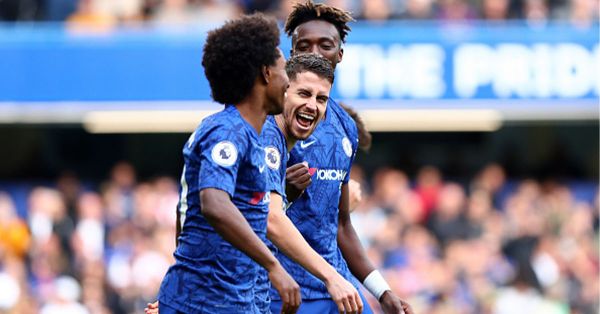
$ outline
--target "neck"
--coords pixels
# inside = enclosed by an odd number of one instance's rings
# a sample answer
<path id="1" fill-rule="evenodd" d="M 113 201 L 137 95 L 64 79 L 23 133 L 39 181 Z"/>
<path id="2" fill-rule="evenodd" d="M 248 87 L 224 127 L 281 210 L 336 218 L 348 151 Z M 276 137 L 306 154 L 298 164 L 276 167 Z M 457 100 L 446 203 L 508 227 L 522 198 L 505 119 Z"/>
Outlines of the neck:
<path id="1" fill-rule="evenodd" d="M 245 99 L 235 105 L 243 119 L 249 123 L 256 131 L 260 135 L 267 116 L 267 112 L 264 105 L 264 97 L 258 96 L 254 89 Z"/>
<path id="2" fill-rule="evenodd" d="M 284 114 L 280 114 L 275 116 L 275 120 L 278 126 L 284 135 L 284 136 L 286 140 L 286 146 L 288 153 L 293 148 L 297 141 L 297 139 L 290 134 L 288 130 L 285 126 L 285 121 L 283 115 Z"/>

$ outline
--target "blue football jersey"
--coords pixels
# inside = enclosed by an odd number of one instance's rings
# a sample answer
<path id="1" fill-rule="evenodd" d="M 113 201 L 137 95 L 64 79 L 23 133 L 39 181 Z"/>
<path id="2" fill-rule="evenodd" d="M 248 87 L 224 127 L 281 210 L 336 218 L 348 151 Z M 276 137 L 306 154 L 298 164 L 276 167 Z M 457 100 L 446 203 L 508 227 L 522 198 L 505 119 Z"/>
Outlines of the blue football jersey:
<path id="1" fill-rule="evenodd" d="M 286 166 L 288 158 L 287 146 L 287 142 L 284 135 L 278 126 L 273 116 L 268 116 L 263 128 L 261 135 L 262 144 L 265 150 L 265 161 L 269 175 L 268 190 L 281 195 L 285 203 L 285 180 Z M 255 287 L 255 303 L 259 312 L 264 313 L 270 312 L 270 283 L 267 272 L 264 268 L 260 268 Z M 277 252 L 277 248 L 267 239 L 264 241 L 273 253 Z"/>
<path id="2" fill-rule="evenodd" d="M 304 141 L 299 141 L 290 152 L 288 166 L 305 161 L 308 162 L 313 181 L 300 197 L 289 206 L 286 213 L 313 249 L 317 252 L 343 276 L 358 287 L 358 281 L 352 276 L 337 244 L 338 215 L 339 211 L 338 205 L 341 192 L 341 186 L 349 181 L 350 169 L 358 147 L 358 133 L 354 120 L 336 103 L 330 98 L 324 120 L 318 125 L 312 135 Z M 316 299 L 331 298 L 325 286 L 321 281 L 283 254 L 277 253 L 277 257 L 285 268 L 301 287 L 302 298 L 307 300 Z M 277 293 L 272 290 L 271 297 L 276 300 L 280 299 Z"/>
<path id="3" fill-rule="evenodd" d="M 159 301 L 185 313 L 257 313 L 254 303 L 254 285 L 260 266 L 255 262 L 220 236 L 201 214 L 200 191 L 207 188 L 219 189 L 228 193 L 233 203 L 241 212 L 255 233 L 264 239 L 266 235 L 266 228 L 269 198 L 268 189 L 268 174 L 264 149 L 255 130 L 242 118 L 235 106 L 229 105 L 221 111 L 204 119 L 185 145 L 183 151 L 185 162 L 181 180 L 181 194 L 178 211 L 181 217 L 182 229 L 179 239 L 179 244 L 174 254 L 176 262 L 169 269 L 163 280 L 159 293 Z"/>
<path id="4" fill-rule="evenodd" d="M 289 156 L 287 149 L 287 141 L 282 131 L 278 126 L 275 120 L 274 116 L 268 116 L 261 134 L 262 143 L 265 148 L 265 161 L 268 167 L 269 175 L 270 190 L 275 192 L 283 197 L 284 203 L 286 200 L 285 187 L 286 169 Z"/>

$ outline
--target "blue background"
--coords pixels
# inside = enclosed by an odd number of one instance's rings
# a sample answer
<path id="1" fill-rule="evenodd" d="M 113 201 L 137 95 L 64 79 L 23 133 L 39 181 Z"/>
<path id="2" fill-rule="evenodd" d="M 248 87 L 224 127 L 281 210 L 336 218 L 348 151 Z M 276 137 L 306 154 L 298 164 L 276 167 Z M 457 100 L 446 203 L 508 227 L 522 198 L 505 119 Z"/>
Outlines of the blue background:
<path id="1" fill-rule="evenodd" d="M 149 28 L 131 29 L 119 29 L 104 33 L 84 33 L 71 31 L 58 25 L 4 25 L 0 26 L 0 88 L 0 102 L 40 101 L 44 102 L 63 101 L 210 100 L 210 92 L 201 67 L 202 48 L 209 26 L 170 30 Z M 452 88 L 453 61 L 451 56 L 458 45 L 466 43 L 478 43 L 490 46 L 506 43 L 516 43 L 525 45 L 574 43 L 583 47 L 591 53 L 598 46 L 598 25 L 582 29 L 560 24 L 531 27 L 524 24 L 489 24 L 471 23 L 448 25 L 437 22 L 421 23 L 392 22 L 383 24 L 354 23 L 347 45 L 374 44 L 385 49 L 393 44 L 409 45 L 423 43 L 432 43 L 440 47 L 446 54 L 443 66 L 443 79 L 447 87 L 440 100 L 460 99 Z M 490 87 L 482 86 L 473 99 L 498 99 Z M 590 90 L 587 94 L 577 98 L 583 100 L 597 99 L 597 91 Z M 281 48 L 287 54 L 289 50 L 289 39 L 282 35 Z M 362 89 L 357 94 L 356 100 L 370 100 Z M 394 99 L 389 94 L 385 93 L 379 99 Z M 334 85 L 333 97 L 338 98 L 339 94 Z"/>

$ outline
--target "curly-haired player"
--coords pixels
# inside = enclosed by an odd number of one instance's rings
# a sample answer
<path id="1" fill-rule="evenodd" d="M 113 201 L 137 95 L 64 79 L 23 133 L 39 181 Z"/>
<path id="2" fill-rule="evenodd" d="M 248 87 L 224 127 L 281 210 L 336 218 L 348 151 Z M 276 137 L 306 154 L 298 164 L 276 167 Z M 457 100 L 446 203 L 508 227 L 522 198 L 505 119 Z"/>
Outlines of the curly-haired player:
<path id="1" fill-rule="evenodd" d="M 268 114 L 282 113 L 284 96 L 288 83 L 283 55 L 277 47 L 279 43 L 279 32 L 276 21 L 257 14 L 231 21 L 209 33 L 204 49 L 203 64 L 214 100 L 225 105 L 223 110 L 203 120 L 183 148 L 184 166 L 181 181 L 181 194 L 178 207 L 182 228 L 174 255 L 176 262 L 169 269 L 161 285 L 158 298 L 160 313 L 257 313 L 254 297 L 254 284 L 261 266 L 266 269 L 271 283 L 286 303 L 296 307 L 300 302 L 299 288 L 266 246 L 262 240 L 266 235 L 269 183 L 264 151 L 259 137 Z"/>
<path id="2" fill-rule="evenodd" d="M 284 184 L 288 152 L 298 140 L 306 139 L 313 131 L 323 117 L 334 76 L 333 68 L 328 60 L 316 54 L 304 54 L 293 56 L 286 64 L 286 72 L 290 80 L 283 113 L 275 116 L 268 116 L 260 137 L 265 150 L 265 160 L 270 177 L 270 199 L 267 230 L 267 237 L 279 249 L 322 281 L 341 312 L 352 313 L 362 311 L 363 303 L 355 287 L 345 279 L 317 253 L 307 243 L 282 210 L 285 197 Z M 256 310 L 263 313 L 270 312 L 269 279 L 266 271 L 260 269 L 254 290 Z M 159 314 L 158 303 L 156 302 L 146 308 L 146 314 Z M 294 312 L 296 308 L 285 305 L 282 309 L 283 313 Z M 301 116 L 302 121 L 298 121 L 297 116 Z"/>

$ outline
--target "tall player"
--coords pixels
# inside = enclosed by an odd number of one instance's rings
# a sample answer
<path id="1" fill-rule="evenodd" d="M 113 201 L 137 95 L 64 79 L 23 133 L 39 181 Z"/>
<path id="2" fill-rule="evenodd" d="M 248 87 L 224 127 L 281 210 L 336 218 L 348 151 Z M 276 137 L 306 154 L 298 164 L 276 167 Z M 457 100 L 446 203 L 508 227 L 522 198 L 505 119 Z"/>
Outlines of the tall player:
<path id="1" fill-rule="evenodd" d="M 287 173 L 290 185 L 296 185 L 296 192 L 303 189 L 307 182 L 313 181 L 285 212 L 312 247 L 343 275 L 350 280 L 359 279 L 363 284 L 379 301 L 385 313 L 412 313 L 410 306 L 395 295 L 383 277 L 372 265 L 368 259 L 351 224 L 348 205 L 348 184 L 350 168 L 358 147 L 358 138 L 356 126 L 351 118 L 337 103 L 329 99 L 325 117 L 308 139 L 300 142 L 291 150 L 289 164 L 294 164 Z M 335 66 L 342 60 L 343 54 L 342 44 L 350 29 L 347 24 L 352 18 L 348 13 L 333 7 L 310 1 L 296 5 L 286 21 L 285 32 L 292 37 L 292 55 L 312 52 L 324 56 Z M 322 283 L 283 254 L 276 254 L 279 260 L 300 285 L 303 301 L 298 313 L 336 313 L 337 309 L 329 297 Z M 278 313 L 281 307 L 281 298 L 273 292 L 272 313 Z M 307 162 L 310 168 L 306 167 L 302 162 Z M 370 311 L 365 303 L 365 312 Z M 292 198 L 301 193 L 293 193 Z"/>
<path id="2" fill-rule="evenodd" d="M 185 162 L 181 182 L 181 196 L 179 208 L 183 224 L 178 246 L 174 254 L 176 262 L 169 269 L 161 285 L 159 293 L 160 310 L 161 314 L 178 313 L 257 313 L 254 301 L 254 285 L 260 266 L 267 270 L 270 281 L 286 304 L 297 306 L 300 301 L 298 286 L 283 268 L 261 239 L 266 233 L 269 187 L 263 148 L 259 138 L 267 115 L 282 112 L 284 93 L 288 86 L 288 79 L 284 67 L 285 61 L 279 48 L 279 31 L 275 21 L 256 14 L 231 21 L 208 34 L 202 61 L 214 100 L 225 105 L 223 110 L 203 120 L 183 148 Z"/>

